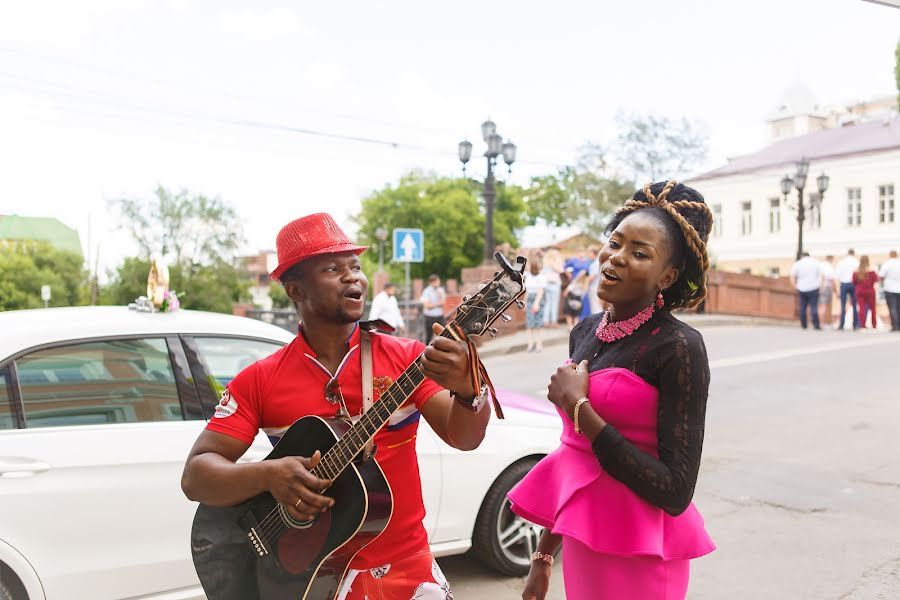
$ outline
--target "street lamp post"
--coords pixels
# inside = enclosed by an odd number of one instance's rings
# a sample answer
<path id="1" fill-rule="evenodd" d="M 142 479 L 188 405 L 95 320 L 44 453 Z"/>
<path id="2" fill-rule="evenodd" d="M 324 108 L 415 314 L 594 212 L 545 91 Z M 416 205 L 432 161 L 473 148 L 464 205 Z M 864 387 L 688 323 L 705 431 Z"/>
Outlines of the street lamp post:
<path id="1" fill-rule="evenodd" d="M 378 227 L 375 232 L 376 237 L 379 241 L 379 265 L 378 270 L 383 272 L 383 247 L 389 231 L 382 227 Z"/>
<path id="2" fill-rule="evenodd" d="M 798 191 L 797 201 L 798 241 L 796 259 L 800 260 L 803 255 L 803 231 L 805 219 L 804 189 L 806 184 L 809 168 L 809 161 L 804 158 L 798 163 L 796 173 L 792 176 L 788 174 L 781 179 L 781 190 L 786 202 L 792 187 Z M 823 172 L 816 180 L 819 196 L 810 202 L 811 207 L 820 205 L 823 199 L 829 183 L 829 177 Z"/>
<path id="3" fill-rule="evenodd" d="M 517 146 L 508 140 L 504 143 L 501 135 L 497 133 L 495 123 L 488 119 L 482 125 L 482 136 L 487 145 L 484 155 L 487 160 L 487 174 L 484 181 L 485 219 L 485 234 L 484 257 L 485 263 L 492 263 L 495 249 L 493 222 L 493 216 L 494 204 L 496 196 L 495 187 L 494 168 L 497 158 L 502 155 L 504 161 L 511 173 L 511 165 L 515 162 Z M 466 140 L 458 144 L 459 159 L 463 166 L 463 174 L 466 174 L 466 165 L 470 160 L 472 152 L 472 144 Z"/>

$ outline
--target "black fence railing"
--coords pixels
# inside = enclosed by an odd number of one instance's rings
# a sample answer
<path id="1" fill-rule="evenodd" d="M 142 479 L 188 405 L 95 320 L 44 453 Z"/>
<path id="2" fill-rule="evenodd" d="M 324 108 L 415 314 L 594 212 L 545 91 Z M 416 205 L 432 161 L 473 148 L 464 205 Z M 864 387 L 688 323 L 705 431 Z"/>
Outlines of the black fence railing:
<path id="1" fill-rule="evenodd" d="M 399 305 L 406 327 L 405 331 L 399 332 L 400 336 L 425 341 L 425 329 L 424 308 L 422 303 L 417 301 L 400 301 Z M 296 311 L 292 308 L 266 310 L 262 309 L 251 309 L 246 312 L 248 317 L 278 326 L 292 333 L 296 333 L 297 329 L 298 317 Z M 367 301 L 364 318 L 368 319 L 371 303 Z"/>

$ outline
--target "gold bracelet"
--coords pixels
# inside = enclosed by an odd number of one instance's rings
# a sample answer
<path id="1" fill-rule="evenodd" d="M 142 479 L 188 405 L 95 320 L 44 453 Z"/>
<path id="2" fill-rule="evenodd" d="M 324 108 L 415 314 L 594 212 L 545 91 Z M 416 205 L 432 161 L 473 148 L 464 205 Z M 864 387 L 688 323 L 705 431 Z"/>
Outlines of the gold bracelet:
<path id="1" fill-rule="evenodd" d="M 579 423 L 579 411 L 581 406 L 585 403 L 589 402 L 588 398 L 584 397 L 577 401 L 573 412 L 574 426 L 576 433 L 582 433 Z"/>
<path id="2" fill-rule="evenodd" d="M 546 562 L 550 566 L 552 567 L 554 563 L 554 558 L 552 555 L 544 553 L 538 551 L 533 553 L 531 557 L 532 562 L 539 560 Z"/>

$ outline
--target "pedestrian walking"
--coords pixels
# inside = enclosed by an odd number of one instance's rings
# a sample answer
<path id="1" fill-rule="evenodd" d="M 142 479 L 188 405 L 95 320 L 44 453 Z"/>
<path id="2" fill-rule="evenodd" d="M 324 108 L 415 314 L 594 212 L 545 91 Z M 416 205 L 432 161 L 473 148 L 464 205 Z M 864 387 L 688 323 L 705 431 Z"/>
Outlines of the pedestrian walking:
<path id="1" fill-rule="evenodd" d="M 396 284 L 389 282 L 384 285 L 383 290 L 377 294 L 374 298 L 370 309 L 369 318 L 371 320 L 381 319 L 394 329 L 394 334 L 401 331 L 405 331 L 405 323 L 402 316 L 396 296 Z"/>
<path id="2" fill-rule="evenodd" d="M 866 328 L 866 322 L 868 314 L 871 310 L 871 321 L 873 330 L 877 328 L 876 305 L 876 296 L 875 285 L 878 280 L 878 276 L 874 271 L 870 269 L 870 261 L 867 255 L 860 256 L 859 266 L 853 277 L 853 283 L 855 287 L 855 292 L 858 300 L 860 319 L 860 327 Z"/>
<path id="3" fill-rule="evenodd" d="M 879 271 L 879 275 L 884 292 L 890 315 L 892 331 L 900 331 L 900 259 L 896 250 L 891 250 L 889 260 L 884 263 Z"/>
<path id="4" fill-rule="evenodd" d="M 559 250 L 550 247 L 544 255 L 542 272 L 546 281 L 544 308 L 544 324 L 549 327 L 557 327 L 559 319 L 559 309 L 562 290 L 562 281 L 561 276 L 564 270 L 562 257 Z"/>
<path id="5" fill-rule="evenodd" d="M 600 267 L 598 259 L 600 249 L 592 246 L 589 250 L 589 254 L 591 258 L 591 262 L 588 271 L 588 287 L 587 298 L 590 314 L 594 314 L 601 311 L 601 301 L 597 295 L 600 279 Z"/>
<path id="6" fill-rule="evenodd" d="M 572 280 L 564 292 L 563 307 L 563 311 L 569 331 L 571 331 L 580 320 L 584 304 L 584 298 L 587 292 L 588 282 L 588 276 L 587 271 L 580 271 Z"/>
<path id="7" fill-rule="evenodd" d="M 811 318 L 814 329 L 821 330 L 818 311 L 819 295 L 823 280 L 822 269 L 819 262 L 810 256 L 808 252 L 804 252 L 801 259 L 795 262 L 790 273 L 790 279 L 798 293 L 800 322 L 803 329 L 807 329 L 807 309 Z"/>
<path id="8" fill-rule="evenodd" d="M 601 277 L 599 295 L 612 306 L 607 312 L 590 316 L 572 331 L 569 342 L 570 361 L 552 376 L 547 395 L 564 422 L 560 447 L 538 463 L 508 495 L 512 511 L 543 528 L 522 595 L 523 600 L 543 600 L 549 588 L 554 553 L 563 545 L 565 596 L 568 600 L 608 600 L 612 599 L 683 600 L 687 592 L 691 560 L 713 551 L 715 546 L 705 530 L 702 517 L 691 502 L 699 471 L 710 371 L 702 335 L 672 315 L 672 308 L 693 308 L 705 297 L 708 261 L 706 246 L 713 218 L 701 195 L 689 187 L 668 182 L 645 186 L 613 216 L 608 229 L 609 240 L 600 253 Z"/>
<path id="9" fill-rule="evenodd" d="M 855 256 L 855 251 L 849 248 L 847 256 L 838 263 L 836 270 L 837 279 L 839 284 L 839 291 L 841 308 L 840 313 L 840 320 L 837 329 L 843 330 L 845 325 L 846 307 L 849 300 L 853 315 L 853 329 L 859 329 L 859 318 L 856 293 L 853 281 L 853 275 L 859 266 L 859 262 Z"/>
<path id="10" fill-rule="evenodd" d="M 819 301 L 822 313 L 820 319 L 823 325 L 832 325 L 833 321 L 833 299 L 836 294 L 837 278 L 833 255 L 827 255 L 824 262 L 820 263 L 823 281 L 820 291 Z"/>
<path id="11" fill-rule="evenodd" d="M 526 274 L 524 282 L 526 297 L 525 308 L 527 340 L 526 352 L 542 352 L 542 333 L 546 285 L 546 278 L 542 272 L 540 262 L 532 261 Z"/>
<path id="12" fill-rule="evenodd" d="M 443 326 L 445 324 L 444 315 L 444 303 L 446 298 L 446 294 L 441 284 L 441 278 L 436 274 L 431 274 L 428 279 L 429 284 L 423 291 L 419 299 L 423 304 L 423 312 L 425 319 L 425 341 L 426 345 L 430 343 L 434 335 L 432 326 L 436 323 Z"/>

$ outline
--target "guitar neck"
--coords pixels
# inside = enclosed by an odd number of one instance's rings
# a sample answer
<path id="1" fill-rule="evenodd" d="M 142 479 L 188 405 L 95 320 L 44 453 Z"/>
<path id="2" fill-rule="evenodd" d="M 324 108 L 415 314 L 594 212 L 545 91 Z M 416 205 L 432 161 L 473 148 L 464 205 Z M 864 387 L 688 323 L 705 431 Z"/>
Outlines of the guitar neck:
<path id="1" fill-rule="evenodd" d="M 421 353 L 392 384 L 382 393 L 380 397 L 341 438 L 334 446 L 323 455 L 321 461 L 312 471 L 315 476 L 324 479 L 334 479 L 342 472 L 376 434 L 388 421 L 393 413 L 406 402 L 424 380 L 425 376 L 420 369 L 423 355 Z M 453 339 L 446 328 L 439 336 Z"/>

